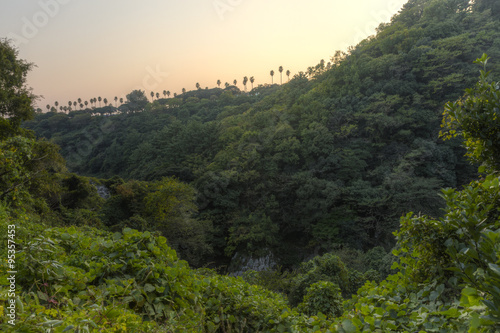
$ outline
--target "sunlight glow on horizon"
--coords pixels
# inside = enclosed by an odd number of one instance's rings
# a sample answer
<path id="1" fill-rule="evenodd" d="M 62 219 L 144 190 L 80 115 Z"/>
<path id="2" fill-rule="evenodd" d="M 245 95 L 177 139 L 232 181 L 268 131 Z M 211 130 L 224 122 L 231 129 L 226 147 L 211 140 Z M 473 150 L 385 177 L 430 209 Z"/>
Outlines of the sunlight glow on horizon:
<path id="1" fill-rule="evenodd" d="M 271 82 L 269 71 L 275 70 L 274 82 L 279 83 L 278 66 L 284 66 L 283 83 L 287 81 L 285 70 L 290 70 L 293 76 L 324 59 L 327 63 L 336 50 L 343 50 L 374 33 L 376 27 L 398 12 L 406 0 L 354 0 L 349 2 L 326 0 L 303 1 L 267 0 L 203 0 L 175 1 L 147 0 L 140 2 L 132 0 L 113 1 L 85 0 L 20 0 L 0 3 L 0 13 L 4 13 L 0 25 L 0 38 L 8 37 L 19 41 L 19 57 L 37 65 L 28 76 L 28 85 L 33 88 L 35 94 L 45 96 L 37 105 L 45 111 L 45 104 L 53 105 L 56 100 L 62 105 L 80 98 L 85 101 L 100 96 L 113 102 L 115 96 L 123 98 L 134 89 L 142 87 L 148 97 L 151 90 L 161 94 L 163 90 L 180 93 L 182 88 L 194 91 L 197 81 L 203 88 L 215 88 L 217 79 L 231 84 L 235 78 L 243 91 L 243 76 L 255 77 L 255 86 Z"/>

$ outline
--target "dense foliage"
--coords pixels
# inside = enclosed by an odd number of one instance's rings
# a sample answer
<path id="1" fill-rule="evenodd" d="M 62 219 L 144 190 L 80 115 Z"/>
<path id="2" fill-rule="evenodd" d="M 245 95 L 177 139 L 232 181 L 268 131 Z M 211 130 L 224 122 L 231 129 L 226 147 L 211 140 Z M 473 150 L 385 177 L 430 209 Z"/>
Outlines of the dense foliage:
<path id="1" fill-rule="evenodd" d="M 475 178 L 475 169 L 462 158 L 465 153 L 458 139 L 443 142 L 438 136 L 443 104 L 459 98 L 465 88 L 472 86 L 476 70 L 472 60 L 487 52 L 494 60 L 488 68 L 496 72 L 500 56 L 498 15 L 490 9 L 493 3 L 444 0 L 436 1 L 409 1 L 391 23 L 379 25 L 377 35 L 366 39 L 346 54 L 338 51 L 332 59 L 333 65 L 329 68 L 322 62 L 305 74 L 299 73 L 288 84 L 257 87 L 247 94 L 234 87 L 195 90 L 172 98 L 158 99 L 148 105 L 144 93 L 134 91 L 123 106 L 89 109 L 66 114 L 53 112 L 40 115 L 26 126 L 59 145 L 71 171 L 90 176 L 108 178 L 117 175 L 125 179 L 155 181 L 174 176 L 197 189 L 198 218 L 212 223 L 212 260 L 224 265 L 237 253 L 263 257 L 270 252 L 287 268 L 311 256 L 347 247 L 364 251 L 378 245 L 388 250 L 395 244 L 392 233 L 398 226 L 399 217 L 409 211 L 439 216 L 444 202 L 438 195 L 441 187 L 460 187 Z"/>
<path id="2" fill-rule="evenodd" d="M 478 82 L 474 86 L 475 53 L 487 51 L 493 60 L 499 59 L 499 8 L 495 0 L 410 0 L 389 24 L 379 26 L 377 35 L 359 44 L 346 55 L 337 52 L 330 70 L 322 63 L 282 86 L 260 87 L 247 94 L 234 88 L 192 91 L 175 98 L 147 102 L 143 91 L 133 91 L 118 110 L 111 106 L 78 112 L 42 114 L 25 126 L 52 140 L 39 139 L 19 125 L 32 112 L 23 107 L 33 99 L 24 81 L 30 65 L 20 59 L 7 41 L 0 42 L 0 107 L 3 113 L 0 141 L 0 224 L 2 244 L 0 251 L 0 331 L 37 332 L 494 332 L 500 331 L 500 253 L 499 84 L 490 80 L 500 69 L 485 56 L 476 61 L 482 68 Z M 189 266 L 205 266 L 213 257 L 220 263 L 238 253 L 263 257 L 271 251 L 285 266 L 259 272 L 248 271 L 241 277 L 219 275 L 215 270 Z M 72 173 L 68 172 L 54 142 L 60 144 Z M 477 165 L 468 167 L 460 156 L 465 153 Z M 111 192 L 103 198 L 96 191 L 104 185 Z M 13 297 L 10 289 L 14 267 L 16 288 Z M 480 178 L 472 181 L 474 170 L 478 165 Z"/>

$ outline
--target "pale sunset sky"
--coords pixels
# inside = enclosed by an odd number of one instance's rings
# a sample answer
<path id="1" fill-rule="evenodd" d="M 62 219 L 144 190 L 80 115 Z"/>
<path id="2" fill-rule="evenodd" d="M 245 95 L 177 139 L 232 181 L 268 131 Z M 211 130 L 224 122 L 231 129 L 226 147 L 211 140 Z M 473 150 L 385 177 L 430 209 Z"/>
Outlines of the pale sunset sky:
<path id="1" fill-rule="evenodd" d="M 317 64 L 323 58 L 327 63 L 336 50 L 343 50 L 374 33 L 377 26 L 398 12 L 408 0 L 162 0 L 0 0 L 0 38 L 10 38 L 18 48 L 20 57 L 37 65 L 28 76 L 28 84 L 36 95 L 44 96 L 37 104 L 45 111 L 45 105 L 59 101 L 61 106 L 80 98 L 84 101 L 100 96 L 114 102 L 114 97 L 123 97 L 134 89 L 145 89 L 147 97 L 152 90 L 161 94 L 163 90 L 180 93 L 182 88 L 193 90 L 197 82 L 203 87 L 214 88 L 217 80 L 232 83 L 235 78 L 241 90 L 244 76 L 255 77 L 255 85 L 271 83 L 270 70 L 275 70 L 274 82 L 279 83 L 278 67 L 282 66 L 293 75 Z M 287 80 L 283 72 L 283 83 Z"/>

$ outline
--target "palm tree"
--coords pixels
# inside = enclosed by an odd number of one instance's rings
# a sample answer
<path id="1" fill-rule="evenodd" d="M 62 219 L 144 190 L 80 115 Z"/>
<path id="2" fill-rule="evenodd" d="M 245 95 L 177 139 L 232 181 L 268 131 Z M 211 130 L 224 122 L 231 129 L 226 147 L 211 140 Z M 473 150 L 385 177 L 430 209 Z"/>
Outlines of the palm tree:
<path id="1" fill-rule="evenodd" d="M 226 89 L 227 88 L 231 85 L 227 82 L 225 84 Z"/>
<path id="2" fill-rule="evenodd" d="M 174 92 L 174 95 L 173 95 L 175 99 L 177 97 L 177 93 Z"/>
<path id="3" fill-rule="evenodd" d="M 74 100 L 73 105 L 75 108 L 76 110 L 77 102 L 75 101 Z"/>
<path id="4" fill-rule="evenodd" d="M 201 88 L 199 83 L 196 83 L 196 87 L 199 91 Z"/>
<path id="5" fill-rule="evenodd" d="M 158 100 L 160 95 L 157 91 L 156 96 L 157 101 Z"/>
<path id="6" fill-rule="evenodd" d="M 280 78 L 280 86 L 282 83 L 282 78 L 283 66 L 279 66 Z"/>
<path id="7" fill-rule="evenodd" d="M 100 108 L 101 107 L 101 103 L 102 99 L 99 95 L 98 100 L 100 104 Z"/>
<path id="8" fill-rule="evenodd" d="M 221 82 L 220 78 L 219 80 L 218 78 L 217 83 L 217 84 L 220 89 Z"/>
<path id="9" fill-rule="evenodd" d="M 185 94 L 186 93 L 186 89 L 184 88 L 182 88 L 182 93 Z"/>
<path id="10" fill-rule="evenodd" d="M 85 101 L 84 103 L 86 108 L 87 108 L 88 102 L 89 101 Z"/>
<path id="11" fill-rule="evenodd" d="M 60 106 L 59 108 L 62 113 L 63 110 L 63 106 Z"/>
<path id="12" fill-rule="evenodd" d="M 171 94 L 170 91 L 167 91 L 166 93 L 168 98 L 169 97 L 170 97 Z"/>
<path id="13" fill-rule="evenodd" d="M 237 83 L 237 81 L 238 80 L 234 79 L 233 83 L 236 87 Z"/>
<path id="14" fill-rule="evenodd" d="M 78 98 L 78 104 L 81 104 L 82 102 L 81 98 Z"/>
<path id="15" fill-rule="evenodd" d="M 115 103 L 115 107 L 117 107 L 117 104 L 118 98 L 116 95 L 114 98 Z"/>
<path id="16" fill-rule="evenodd" d="M 107 102 L 108 102 L 107 98 L 104 98 L 103 101 L 105 105 L 106 106 L 107 106 Z"/>
<path id="17" fill-rule="evenodd" d="M 253 84 L 255 80 L 256 79 L 252 76 L 251 78 L 250 76 L 251 87 L 252 85 L 252 91 L 253 89 Z"/>
<path id="18" fill-rule="evenodd" d="M 166 98 L 167 92 L 168 91 L 164 90 L 163 91 L 164 98 Z"/>
<path id="19" fill-rule="evenodd" d="M 274 70 L 271 70 L 270 73 L 272 80 L 272 85 L 273 83 Z"/>
<path id="20" fill-rule="evenodd" d="M 46 107 L 49 112 L 50 109 L 50 105 L 48 104 L 47 103 Z"/>
<path id="21" fill-rule="evenodd" d="M 246 89 L 246 86 L 248 82 L 248 78 L 246 75 L 243 79 L 243 83 L 245 91 L 246 91 L 247 87 Z"/>
<path id="22" fill-rule="evenodd" d="M 123 98 L 120 98 L 120 104 L 123 104 Z"/>
<path id="23" fill-rule="evenodd" d="M 80 111 L 82 109 L 84 105 L 81 103 L 79 105 L 80 107 Z"/>
<path id="24" fill-rule="evenodd" d="M 290 70 L 288 70 L 287 69 L 286 74 L 288 78 L 288 83 L 290 79 L 290 74 L 291 74 Z"/>
<path id="25" fill-rule="evenodd" d="M 152 98 L 152 102 L 154 99 L 154 92 L 151 92 L 150 94 Z"/>
<path id="26" fill-rule="evenodd" d="M 55 104 L 56 110 L 59 105 L 58 101 L 55 101 L 54 106 Z"/>

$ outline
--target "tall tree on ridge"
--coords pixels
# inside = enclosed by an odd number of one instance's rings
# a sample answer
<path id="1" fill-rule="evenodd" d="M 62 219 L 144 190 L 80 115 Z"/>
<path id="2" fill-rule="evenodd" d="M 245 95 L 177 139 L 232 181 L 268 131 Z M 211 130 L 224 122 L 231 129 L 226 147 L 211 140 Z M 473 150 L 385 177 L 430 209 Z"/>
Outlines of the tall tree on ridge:
<path id="1" fill-rule="evenodd" d="M 201 89 L 200 84 L 201 83 L 196 83 L 196 89 L 199 90 Z"/>
<path id="2" fill-rule="evenodd" d="M 154 100 L 154 94 L 153 90 L 150 94 L 152 98 L 152 103 Z"/>
<path id="3" fill-rule="evenodd" d="M 220 78 L 219 80 L 218 78 L 217 83 L 217 84 L 220 89 L 221 82 Z"/>
<path id="4" fill-rule="evenodd" d="M 100 108 L 101 107 L 101 103 L 102 99 L 99 95 L 98 100 L 100 104 Z"/>
<path id="5" fill-rule="evenodd" d="M 280 86 L 282 83 L 282 78 L 283 66 L 279 66 L 280 78 Z"/>
<path id="6" fill-rule="evenodd" d="M 255 79 L 253 75 L 251 78 L 250 76 L 250 80 L 252 89 L 253 91 L 253 84 L 255 81 Z"/>
<path id="7" fill-rule="evenodd" d="M 290 75 L 291 73 L 289 69 L 288 71 L 287 69 L 286 74 L 288 78 L 288 83 L 290 80 Z"/>
<path id="8" fill-rule="evenodd" d="M 157 91 L 156 96 L 157 101 L 158 100 L 160 95 Z"/>
<path id="9" fill-rule="evenodd" d="M 247 90 L 246 86 L 248 82 L 248 78 L 246 75 L 243 79 L 243 83 L 245 91 Z"/>
<path id="10" fill-rule="evenodd" d="M 115 103 L 115 107 L 117 107 L 117 105 L 118 97 L 116 96 L 114 97 Z"/>
<path id="11" fill-rule="evenodd" d="M 186 89 L 184 88 L 182 88 L 182 93 L 185 94 L 186 93 Z"/>
<path id="12" fill-rule="evenodd" d="M 167 91 L 166 93 L 167 97 L 170 97 L 171 94 L 170 91 Z"/>
<path id="13" fill-rule="evenodd" d="M 166 90 L 163 90 L 163 94 L 164 98 L 166 98 L 167 92 Z"/>
<path id="14" fill-rule="evenodd" d="M 238 80 L 234 79 L 233 83 L 236 87 L 237 83 L 237 81 Z"/>
<path id="15" fill-rule="evenodd" d="M 272 80 L 272 85 L 273 83 L 273 77 L 275 73 L 274 74 L 274 70 L 271 70 L 270 73 Z"/>

